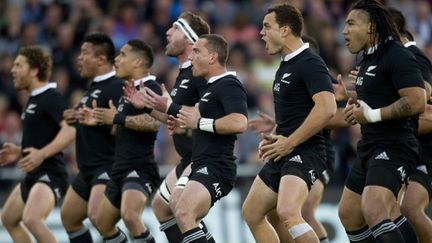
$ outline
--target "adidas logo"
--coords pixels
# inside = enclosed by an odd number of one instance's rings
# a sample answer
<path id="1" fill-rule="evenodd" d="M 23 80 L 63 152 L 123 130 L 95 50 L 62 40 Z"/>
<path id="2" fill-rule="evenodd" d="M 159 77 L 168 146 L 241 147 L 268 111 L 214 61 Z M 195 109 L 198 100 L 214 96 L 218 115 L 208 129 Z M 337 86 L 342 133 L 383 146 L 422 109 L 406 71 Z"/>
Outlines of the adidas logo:
<path id="1" fill-rule="evenodd" d="M 208 175 L 207 167 L 202 167 L 204 168 L 200 168 L 197 172 L 197 173 L 201 173 L 207 175 Z"/>
<path id="2" fill-rule="evenodd" d="M 110 178 L 107 172 L 105 172 L 101 174 L 96 178 L 98 179 L 105 180 L 109 180 Z"/>
<path id="3" fill-rule="evenodd" d="M 419 167 L 418 165 L 416 169 L 424 173 L 424 174 L 428 174 L 428 171 L 426 165 L 420 165 Z"/>
<path id="4" fill-rule="evenodd" d="M 300 155 L 297 155 L 289 159 L 289 161 L 300 163 L 304 163 L 303 162 L 300 156 Z"/>
<path id="5" fill-rule="evenodd" d="M 385 151 L 379 154 L 374 158 L 377 160 L 389 160 L 389 158 L 386 153 Z"/>
<path id="6" fill-rule="evenodd" d="M 48 175 L 46 174 L 42 176 L 37 180 L 47 182 L 51 182 L 51 181 Z"/>
<path id="7" fill-rule="evenodd" d="M 139 178 L 139 176 L 135 170 L 133 171 L 127 175 L 127 178 Z"/>

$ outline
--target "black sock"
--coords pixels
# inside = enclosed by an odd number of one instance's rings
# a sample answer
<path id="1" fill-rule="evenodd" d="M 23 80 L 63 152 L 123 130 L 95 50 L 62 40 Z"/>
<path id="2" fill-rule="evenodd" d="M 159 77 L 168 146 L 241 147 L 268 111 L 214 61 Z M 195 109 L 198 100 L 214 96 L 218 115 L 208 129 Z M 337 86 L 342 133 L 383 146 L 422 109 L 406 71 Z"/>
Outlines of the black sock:
<path id="1" fill-rule="evenodd" d="M 200 227 L 196 227 L 196 228 L 190 230 L 184 233 L 183 236 L 184 237 L 182 242 L 185 243 L 208 243 L 207 238 L 206 240 L 206 235 Z"/>
<path id="2" fill-rule="evenodd" d="M 372 233 L 374 236 L 377 243 L 405 243 L 404 239 L 397 227 L 391 220 L 387 219 L 385 220 L 371 228 Z"/>
<path id="3" fill-rule="evenodd" d="M 127 237 L 124 232 L 117 228 L 117 233 L 112 236 L 107 237 L 103 239 L 105 243 L 127 243 L 128 241 Z"/>
<path id="4" fill-rule="evenodd" d="M 356 242 L 357 243 L 375 243 L 375 240 L 373 236 L 371 231 L 367 225 L 362 228 L 358 230 L 352 231 L 346 231 L 348 237 L 350 242 L 352 243 Z"/>
<path id="5" fill-rule="evenodd" d="M 183 236 L 176 222 L 175 218 L 174 218 L 165 222 L 160 225 L 160 230 L 164 232 L 167 238 L 169 243 L 181 243 L 183 239 Z"/>
<path id="6" fill-rule="evenodd" d="M 70 243 L 82 243 L 84 242 L 93 243 L 93 242 L 89 229 L 85 227 L 84 227 L 79 230 L 75 232 L 69 233 L 68 234 L 70 241 Z"/>
<path id="7" fill-rule="evenodd" d="M 147 231 L 138 236 L 134 237 L 134 243 L 155 243 L 155 241 L 151 234 L 149 230 L 147 230 Z"/>
<path id="8" fill-rule="evenodd" d="M 209 231 L 208 230 L 203 220 L 202 222 L 201 220 L 200 225 L 200 229 L 201 227 L 206 236 L 206 238 L 208 242 L 209 243 L 216 243 L 213 237 Z"/>
<path id="9" fill-rule="evenodd" d="M 405 241 L 405 242 L 410 243 L 418 243 L 417 237 L 415 232 L 412 226 L 409 222 L 405 216 L 401 215 L 395 220 L 394 221 L 395 225 L 397 226 Z"/>

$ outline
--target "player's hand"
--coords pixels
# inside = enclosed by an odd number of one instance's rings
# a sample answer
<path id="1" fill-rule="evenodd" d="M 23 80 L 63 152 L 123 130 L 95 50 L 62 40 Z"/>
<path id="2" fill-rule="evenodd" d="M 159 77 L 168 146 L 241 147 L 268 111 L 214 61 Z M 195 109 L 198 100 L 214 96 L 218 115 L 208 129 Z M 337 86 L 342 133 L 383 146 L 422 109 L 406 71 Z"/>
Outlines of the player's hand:
<path id="1" fill-rule="evenodd" d="M 355 84 L 356 80 L 358 76 L 359 71 L 359 67 L 357 67 L 353 70 L 351 70 L 348 76 L 350 79 L 352 84 Z"/>
<path id="2" fill-rule="evenodd" d="M 21 148 L 18 146 L 17 146 L 14 144 L 6 142 L 7 143 L 4 143 L 2 148 L 0 151 L 0 166 L 4 166 L 12 163 L 16 161 L 20 158 L 21 154 Z"/>
<path id="3" fill-rule="evenodd" d="M 26 156 L 20 160 L 18 162 L 18 168 L 27 173 L 35 169 L 36 168 L 46 159 L 45 156 L 41 150 L 32 147 L 23 149 L 23 153 L 27 155 Z"/>
<path id="4" fill-rule="evenodd" d="M 140 85 L 140 90 L 137 90 L 134 85 L 132 80 L 128 81 L 125 81 L 125 85 L 123 87 L 124 99 L 131 104 L 137 109 L 144 109 L 142 108 L 147 107 L 151 104 L 148 100 L 147 95 L 144 91 L 144 85 L 143 81 Z"/>
<path id="5" fill-rule="evenodd" d="M 77 116 L 78 118 L 78 113 L 77 109 L 78 105 L 76 105 L 72 108 L 64 110 L 63 115 L 63 117 L 67 124 L 71 125 L 77 122 L 78 121 Z"/>
<path id="6" fill-rule="evenodd" d="M 336 101 L 344 101 L 348 100 L 349 97 L 348 94 L 345 84 L 342 78 L 341 74 L 338 74 L 336 79 L 337 83 L 335 85 L 334 83 L 332 84 L 335 95 Z"/>
<path id="7" fill-rule="evenodd" d="M 276 162 L 293 151 L 295 147 L 292 144 L 289 138 L 281 135 L 276 135 L 272 134 L 268 136 L 267 140 L 273 141 L 272 143 L 264 145 L 260 148 L 264 151 L 262 158 L 265 160 L 269 160 L 273 159 L 274 162 Z"/>
<path id="8" fill-rule="evenodd" d="M 146 87 L 145 89 L 147 94 L 149 95 L 149 100 L 151 103 L 151 108 L 155 109 L 160 112 L 165 113 L 167 113 L 168 109 L 172 102 L 172 99 L 170 95 L 166 89 L 164 84 L 162 84 L 161 87 L 162 91 L 162 95 L 159 95 L 150 89 Z"/>
<path id="9" fill-rule="evenodd" d="M 178 120 L 178 119 L 171 115 L 169 115 L 167 121 L 167 128 L 169 132 L 169 135 L 179 134 L 184 135 L 186 130 L 186 128 L 182 128 L 180 127 L 180 123 Z"/>
<path id="10" fill-rule="evenodd" d="M 255 119 L 249 120 L 248 125 L 249 128 L 254 131 L 258 133 L 270 133 L 273 129 L 275 125 L 275 121 L 274 120 L 271 116 L 264 113 L 260 111 L 258 111 L 257 114 L 257 118 Z"/>
<path id="11" fill-rule="evenodd" d="M 94 99 L 93 101 L 93 110 L 92 114 L 94 119 L 96 119 L 98 123 L 102 123 L 104 124 L 111 125 L 113 124 L 114 116 L 118 113 L 117 109 L 114 105 L 112 101 L 113 100 L 109 100 L 109 108 L 103 108 L 97 107 L 96 101 Z"/>
<path id="12" fill-rule="evenodd" d="M 197 129 L 197 124 L 200 117 L 201 119 L 200 111 L 199 113 L 198 102 L 193 109 L 189 108 L 184 106 L 179 112 L 178 116 L 178 120 L 180 123 L 180 127 L 182 128 Z"/>
<path id="13" fill-rule="evenodd" d="M 271 139 L 270 134 L 267 134 L 261 133 L 262 140 L 260 142 L 258 146 L 258 154 L 259 158 L 263 160 L 263 156 L 266 151 L 266 150 L 263 149 L 264 146 L 270 144 L 274 142 L 275 141 Z M 265 160 L 264 162 L 266 162 Z"/>
<path id="14" fill-rule="evenodd" d="M 365 113 L 369 111 L 367 110 L 371 110 L 371 107 L 363 101 L 361 100 L 357 100 L 357 105 L 354 106 L 353 113 L 354 116 L 356 121 L 360 124 L 366 124 L 370 123 L 370 122 L 366 114 Z"/>
<path id="15" fill-rule="evenodd" d="M 423 119 L 427 120 L 432 121 L 432 105 L 428 104 L 426 104 L 425 110 L 424 112 L 420 114 L 420 118 Z"/>
<path id="16" fill-rule="evenodd" d="M 356 119 L 354 115 L 354 109 L 357 104 L 356 103 L 352 98 L 349 98 L 347 103 L 346 106 L 343 111 L 344 119 L 347 123 L 353 125 L 357 123 Z"/>
<path id="17" fill-rule="evenodd" d="M 94 117 L 93 119 L 93 109 L 90 108 L 86 106 L 83 107 L 79 109 L 78 110 L 78 121 L 82 124 L 88 126 L 95 126 L 99 124 L 98 119 L 97 121 Z"/>

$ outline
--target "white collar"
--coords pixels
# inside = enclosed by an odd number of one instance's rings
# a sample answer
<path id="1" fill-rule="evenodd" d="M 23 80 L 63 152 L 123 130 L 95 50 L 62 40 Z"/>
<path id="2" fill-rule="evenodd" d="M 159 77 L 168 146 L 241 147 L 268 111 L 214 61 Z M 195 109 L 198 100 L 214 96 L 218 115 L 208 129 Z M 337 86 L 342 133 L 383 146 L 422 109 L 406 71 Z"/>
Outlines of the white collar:
<path id="1" fill-rule="evenodd" d="M 134 81 L 134 86 L 136 87 L 140 85 L 142 81 L 144 84 L 147 81 L 152 80 L 156 80 L 156 76 L 152 75 L 147 75 L 149 76 L 146 76 L 140 79 Z"/>
<path id="2" fill-rule="evenodd" d="M 33 90 L 31 93 L 31 96 L 36 96 L 44 92 L 49 89 L 54 88 L 58 87 L 57 86 L 57 83 L 53 82 L 50 82 L 43 86 Z"/>
<path id="3" fill-rule="evenodd" d="M 217 81 L 217 80 L 229 75 L 233 75 L 236 76 L 236 72 L 230 71 L 231 72 L 226 72 L 220 75 L 211 77 L 208 81 L 208 83 L 212 83 L 216 81 Z"/>
<path id="4" fill-rule="evenodd" d="M 190 60 L 189 60 L 185 62 L 180 65 L 180 69 L 185 69 L 191 66 L 192 65 Z"/>
<path id="5" fill-rule="evenodd" d="M 414 41 L 410 41 L 406 43 L 405 42 L 404 47 L 406 47 L 407 48 L 411 46 L 416 46 L 416 42 Z"/>
<path id="6" fill-rule="evenodd" d="M 302 46 L 293 52 L 290 53 L 283 57 L 283 61 L 288 61 L 298 55 L 303 51 L 308 48 L 309 48 L 309 43 L 304 43 Z"/>
<path id="7" fill-rule="evenodd" d="M 93 82 L 100 82 L 108 79 L 111 78 L 111 77 L 116 75 L 116 74 L 115 70 L 112 70 L 111 72 L 101 75 L 94 77 Z"/>

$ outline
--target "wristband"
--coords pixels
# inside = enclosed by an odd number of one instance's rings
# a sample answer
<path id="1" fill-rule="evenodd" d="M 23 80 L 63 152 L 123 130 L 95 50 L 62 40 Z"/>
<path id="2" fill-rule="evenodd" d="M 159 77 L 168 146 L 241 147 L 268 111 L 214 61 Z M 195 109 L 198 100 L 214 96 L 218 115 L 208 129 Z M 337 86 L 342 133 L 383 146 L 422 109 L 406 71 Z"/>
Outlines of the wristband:
<path id="1" fill-rule="evenodd" d="M 369 122 L 373 123 L 377 122 L 382 121 L 381 112 L 381 110 L 379 109 L 369 109 L 365 111 L 364 114 L 366 118 Z"/>
<path id="2" fill-rule="evenodd" d="M 124 114 L 118 113 L 114 116 L 113 123 L 113 124 L 122 125 L 124 126 L 126 118 L 126 116 Z"/>
<path id="3" fill-rule="evenodd" d="M 200 130 L 210 132 L 212 133 L 216 133 L 215 126 L 215 119 L 207 118 L 200 118 L 198 121 L 197 128 Z"/>

